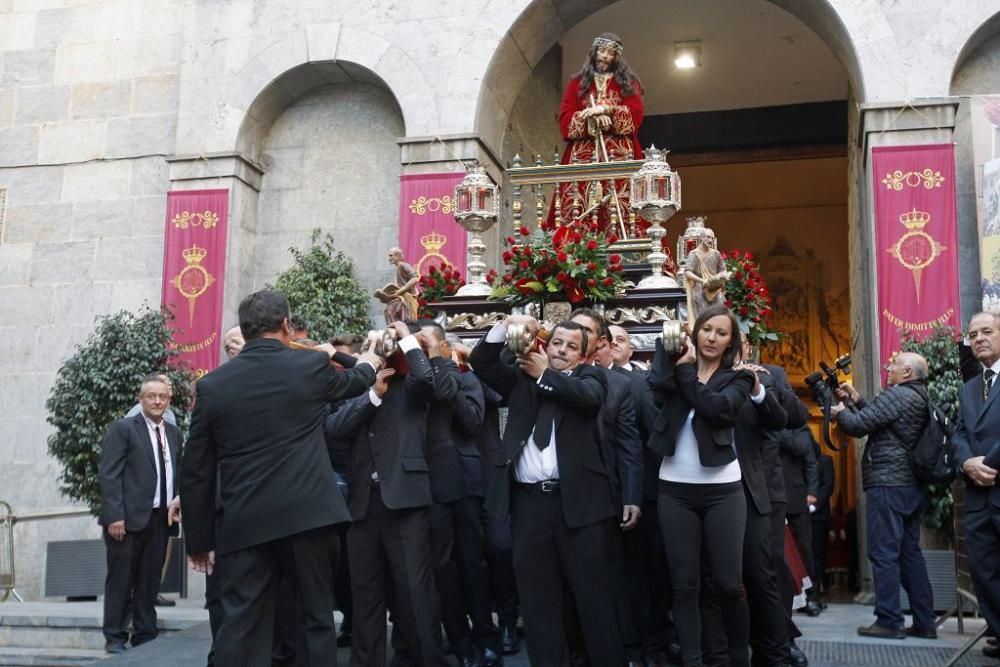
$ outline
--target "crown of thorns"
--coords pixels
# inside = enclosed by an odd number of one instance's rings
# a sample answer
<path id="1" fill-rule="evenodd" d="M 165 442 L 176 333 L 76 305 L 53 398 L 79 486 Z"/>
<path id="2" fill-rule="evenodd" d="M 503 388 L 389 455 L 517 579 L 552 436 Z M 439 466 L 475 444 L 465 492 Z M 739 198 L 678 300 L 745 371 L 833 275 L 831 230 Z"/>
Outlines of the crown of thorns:
<path id="1" fill-rule="evenodd" d="M 596 37 L 593 43 L 593 49 L 607 48 L 612 50 L 619 55 L 623 53 L 623 45 L 619 42 L 611 39 L 600 37 Z"/>

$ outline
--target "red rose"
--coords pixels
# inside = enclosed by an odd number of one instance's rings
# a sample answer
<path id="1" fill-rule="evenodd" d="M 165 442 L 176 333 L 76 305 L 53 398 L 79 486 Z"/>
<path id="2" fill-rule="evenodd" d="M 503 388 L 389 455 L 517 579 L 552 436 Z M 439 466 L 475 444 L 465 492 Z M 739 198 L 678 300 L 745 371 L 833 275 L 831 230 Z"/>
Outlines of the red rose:
<path id="1" fill-rule="evenodd" d="M 613 264 L 610 268 L 611 271 L 615 272 L 619 272 L 623 271 L 623 266 L 620 264 Z"/>
<path id="2" fill-rule="evenodd" d="M 749 310 L 747 306 L 746 305 L 742 305 L 741 307 L 740 305 L 739 311 L 740 315 L 746 316 L 748 314 Z"/>
<path id="3" fill-rule="evenodd" d="M 517 242 L 516 241 L 513 236 L 508 236 L 506 240 L 509 245 L 513 245 Z"/>
<path id="4" fill-rule="evenodd" d="M 539 251 L 541 256 L 546 259 L 548 258 L 548 251 L 544 248 Z"/>
<path id="5" fill-rule="evenodd" d="M 520 234 L 524 236 L 528 236 L 530 235 L 530 231 L 527 227 L 522 225 L 518 230 Z"/>
<path id="6" fill-rule="evenodd" d="M 431 278 L 427 280 L 427 286 L 431 288 L 436 288 L 437 286 L 437 282 L 435 279 Z"/>
<path id="7" fill-rule="evenodd" d="M 614 280 L 611 276 L 604 278 L 602 282 L 605 286 L 611 286 L 614 284 Z"/>
<path id="8" fill-rule="evenodd" d="M 456 290 L 456 289 L 455 285 L 448 285 L 446 288 L 446 292 L 449 294 L 454 294 Z"/>
<path id="9" fill-rule="evenodd" d="M 549 259 L 548 265 L 553 268 L 557 267 L 557 263 L 556 259 Z"/>
<path id="10" fill-rule="evenodd" d="M 566 262 L 568 259 L 568 254 L 565 252 L 560 252 L 557 254 L 557 258 L 558 262 Z"/>
<path id="11" fill-rule="evenodd" d="M 726 299 L 724 303 L 725 307 L 730 308 L 732 307 L 733 303 L 730 299 Z"/>
<path id="12" fill-rule="evenodd" d="M 583 260 L 581 258 L 577 258 L 575 261 L 575 265 L 580 266 L 578 265 L 582 265 Z"/>
<path id="13" fill-rule="evenodd" d="M 587 287 L 592 288 L 596 287 L 597 283 L 596 279 L 591 278 L 587 280 Z"/>
<path id="14" fill-rule="evenodd" d="M 496 274 L 491 273 L 486 275 L 486 280 L 488 284 L 493 285 L 495 281 L 496 275 Z"/>
<path id="15" fill-rule="evenodd" d="M 433 275 L 437 273 L 437 267 L 432 265 L 429 269 L 429 274 Z"/>
<path id="16" fill-rule="evenodd" d="M 503 260 L 505 264 L 510 263 L 513 258 L 513 253 L 509 251 L 505 251 L 503 254 Z"/>
<path id="17" fill-rule="evenodd" d="M 737 270 L 733 275 L 732 277 L 736 280 L 742 280 L 743 276 L 743 274 L 741 271 Z"/>
<path id="18" fill-rule="evenodd" d="M 527 256 L 532 256 L 533 252 L 533 250 L 531 246 L 526 246 L 524 249 L 524 255 Z"/>
<path id="19" fill-rule="evenodd" d="M 559 271 L 559 272 L 556 277 L 557 280 L 561 282 L 565 282 L 568 278 L 568 274 L 564 271 Z"/>
<path id="20" fill-rule="evenodd" d="M 598 243 L 594 240 L 592 239 L 587 242 L 587 249 L 592 251 L 596 249 L 598 247 Z"/>
<path id="21" fill-rule="evenodd" d="M 578 303 L 583 300 L 585 296 L 584 292 L 580 289 L 578 285 L 573 284 L 571 288 L 568 285 L 566 291 L 568 298 L 571 303 Z"/>
<path id="22" fill-rule="evenodd" d="M 611 254 L 608 259 L 611 264 L 618 264 L 620 263 L 622 259 L 620 255 L 616 254 Z"/>
<path id="23" fill-rule="evenodd" d="M 522 269 L 528 269 L 530 265 L 530 264 L 527 260 L 523 260 L 519 262 L 519 267 Z"/>
<path id="24" fill-rule="evenodd" d="M 607 240 L 609 244 L 613 244 L 617 242 L 620 238 L 616 235 L 612 233 L 612 234 L 608 235 Z"/>
<path id="25" fill-rule="evenodd" d="M 428 301 L 422 297 L 417 299 L 419 307 L 420 306 L 426 306 L 428 303 Z"/>
<path id="26" fill-rule="evenodd" d="M 596 270 L 596 264 L 593 262 L 589 262 L 587 266 L 588 270 L 592 272 Z"/>
<path id="27" fill-rule="evenodd" d="M 507 284 L 511 283 L 513 279 L 511 274 L 504 274 L 503 278 L 502 279 L 503 283 Z"/>

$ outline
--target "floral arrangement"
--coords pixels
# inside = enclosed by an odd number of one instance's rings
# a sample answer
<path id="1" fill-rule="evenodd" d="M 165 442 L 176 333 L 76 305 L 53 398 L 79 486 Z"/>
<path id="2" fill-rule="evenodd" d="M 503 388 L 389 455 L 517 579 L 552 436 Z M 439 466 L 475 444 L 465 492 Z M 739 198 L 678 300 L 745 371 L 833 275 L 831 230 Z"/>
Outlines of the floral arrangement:
<path id="1" fill-rule="evenodd" d="M 418 316 L 423 319 L 433 319 L 435 312 L 428 308 L 428 304 L 440 301 L 443 297 L 455 295 L 460 287 L 465 285 L 460 272 L 450 264 L 444 262 L 439 269 L 435 264 L 430 266 L 426 274 L 421 275 L 419 280 L 420 294 L 417 299 L 419 308 Z"/>
<path id="2" fill-rule="evenodd" d="M 749 340 L 752 345 L 758 345 L 779 340 L 780 334 L 773 328 L 773 313 L 770 296 L 766 285 L 759 271 L 759 265 L 751 251 L 733 250 L 721 253 L 730 276 L 725 287 L 726 299 L 725 304 L 736 316 L 739 322 L 741 331 Z"/>
<path id="3" fill-rule="evenodd" d="M 618 294 L 624 289 L 622 257 L 617 254 L 607 255 L 610 245 L 618 240 L 614 235 L 606 235 L 596 224 L 580 222 L 549 230 L 540 229 L 533 232 L 523 225 L 516 232 L 517 236 L 506 237 L 506 249 L 503 255 L 504 271 L 501 275 L 492 269 L 485 278 L 493 288 L 490 298 L 506 300 L 518 305 L 540 300 L 567 300 L 574 305 L 587 300 L 595 302 L 604 301 Z"/>

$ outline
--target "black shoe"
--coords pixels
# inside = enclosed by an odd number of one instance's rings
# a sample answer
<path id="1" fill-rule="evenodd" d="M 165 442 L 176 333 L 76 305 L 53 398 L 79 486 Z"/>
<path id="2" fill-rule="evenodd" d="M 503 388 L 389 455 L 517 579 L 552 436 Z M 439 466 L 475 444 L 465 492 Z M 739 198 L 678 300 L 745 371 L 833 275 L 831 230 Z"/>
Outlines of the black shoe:
<path id="1" fill-rule="evenodd" d="M 809 663 L 808 657 L 805 654 L 792 640 L 790 646 L 791 665 L 794 667 L 807 667 Z"/>
<path id="2" fill-rule="evenodd" d="M 166 598 L 162 595 L 158 595 L 155 601 L 155 606 L 162 607 L 173 607 L 177 604 L 174 600 Z"/>
<path id="3" fill-rule="evenodd" d="M 501 647 L 503 655 L 511 655 L 519 653 L 520 641 L 517 634 L 515 624 L 501 623 L 500 627 L 502 640 Z"/>
<path id="4" fill-rule="evenodd" d="M 902 630 L 889 628 L 874 623 L 869 626 L 862 626 L 857 629 L 858 636 L 886 639 L 905 639 L 907 635 Z"/>
<path id="5" fill-rule="evenodd" d="M 998 646 L 998 639 L 995 637 L 990 637 L 986 640 L 988 645 L 993 646 Z"/>
<path id="6" fill-rule="evenodd" d="M 499 667 L 503 665 L 503 657 L 494 650 L 490 648 L 483 648 L 481 654 L 481 663 L 482 667 Z"/>
<path id="7" fill-rule="evenodd" d="M 681 665 L 683 661 L 681 650 L 679 644 L 675 642 L 671 642 L 667 648 L 667 659 L 670 664 L 675 665 Z"/>
<path id="8" fill-rule="evenodd" d="M 352 634 L 350 630 L 341 629 L 336 638 L 336 644 L 338 648 L 350 647 L 352 642 Z"/>
<path id="9" fill-rule="evenodd" d="M 644 654 L 642 664 L 646 667 L 667 667 L 669 660 L 665 652 L 657 650 L 655 651 L 651 651 Z"/>
<path id="10" fill-rule="evenodd" d="M 822 608 L 819 604 L 814 601 L 808 601 L 805 607 L 798 609 L 798 613 L 806 614 L 810 617 L 814 617 L 818 616 L 822 612 Z"/>
<path id="11" fill-rule="evenodd" d="M 457 656 L 460 667 L 481 667 L 481 663 L 479 657 L 473 653 L 469 653 L 461 656 Z"/>
<path id="12" fill-rule="evenodd" d="M 986 645 L 982 651 L 984 656 L 995 659 L 1000 659 L 1000 646 L 994 646 Z"/>
<path id="13" fill-rule="evenodd" d="M 117 654 L 124 653 L 127 649 L 123 641 L 108 641 L 105 645 L 104 649 L 106 653 L 113 654 Z"/>
<path id="14" fill-rule="evenodd" d="M 914 637 L 924 639 L 937 639 L 938 636 L 935 628 L 921 628 L 912 625 L 905 628 L 904 631 L 905 635 L 909 637 Z"/>

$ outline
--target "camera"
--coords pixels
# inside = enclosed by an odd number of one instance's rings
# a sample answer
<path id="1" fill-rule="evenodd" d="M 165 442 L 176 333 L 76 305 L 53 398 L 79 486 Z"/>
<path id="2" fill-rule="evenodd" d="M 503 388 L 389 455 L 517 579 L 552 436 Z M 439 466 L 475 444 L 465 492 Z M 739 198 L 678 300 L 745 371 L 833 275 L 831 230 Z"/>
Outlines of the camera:
<path id="1" fill-rule="evenodd" d="M 829 426 L 831 418 L 831 408 L 837 401 L 834 392 L 840 385 L 840 373 L 850 374 L 852 361 L 849 355 L 845 354 L 835 359 L 833 367 L 829 366 L 825 361 L 819 361 L 820 370 L 806 377 L 805 381 L 812 391 L 814 398 L 823 410 L 823 437 L 826 444 L 834 450 L 840 449 L 832 441 L 830 437 Z M 849 398 L 845 398 L 844 403 L 850 409 L 854 408 L 853 402 Z"/>

